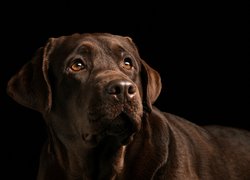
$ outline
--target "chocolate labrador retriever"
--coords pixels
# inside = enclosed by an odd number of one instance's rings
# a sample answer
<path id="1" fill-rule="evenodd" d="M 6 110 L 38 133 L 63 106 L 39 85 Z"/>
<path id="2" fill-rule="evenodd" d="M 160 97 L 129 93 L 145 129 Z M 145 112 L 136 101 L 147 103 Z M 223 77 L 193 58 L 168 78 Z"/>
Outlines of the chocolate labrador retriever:
<path id="1" fill-rule="evenodd" d="M 9 80 L 7 90 L 8 94 L 16 101 L 22 105 L 42 113 L 48 128 L 48 140 L 45 144 L 41 154 L 38 180 L 142 180 L 168 180 L 172 179 L 185 180 L 230 180 L 250 180 L 250 132 L 226 127 L 213 126 L 207 127 L 201 127 L 175 115 L 161 111 L 153 106 L 161 90 L 161 81 L 159 73 L 149 66 L 145 61 L 140 58 L 137 47 L 130 38 L 106 33 L 85 34 L 76 34 L 54 38 L 50 38 L 45 46 L 38 49 L 33 59 L 22 67 L 20 71 Z"/>

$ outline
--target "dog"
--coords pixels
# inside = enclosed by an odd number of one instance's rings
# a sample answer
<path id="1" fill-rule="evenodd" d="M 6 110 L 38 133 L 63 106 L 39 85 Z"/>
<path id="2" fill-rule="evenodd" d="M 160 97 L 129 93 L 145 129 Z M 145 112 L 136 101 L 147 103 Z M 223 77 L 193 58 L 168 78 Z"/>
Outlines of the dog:
<path id="1" fill-rule="evenodd" d="M 183 118 L 173 114 L 162 111 L 153 105 L 160 94 L 162 87 L 160 74 L 140 57 L 138 48 L 130 37 L 106 33 L 77 33 L 70 35 L 62 36 L 55 38 L 49 38 L 45 45 L 35 52 L 32 60 L 28 62 L 8 81 L 7 92 L 17 103 L 37 111 L 43 115 L 48 131 L 48 138 L 41 152 L 39 168 L 36 180 L 166 180 L 223 180 L 245 180 L 250 179 L 250 135 L 248 131 L 229 127 L 213 126 L 199 126 Z"/>

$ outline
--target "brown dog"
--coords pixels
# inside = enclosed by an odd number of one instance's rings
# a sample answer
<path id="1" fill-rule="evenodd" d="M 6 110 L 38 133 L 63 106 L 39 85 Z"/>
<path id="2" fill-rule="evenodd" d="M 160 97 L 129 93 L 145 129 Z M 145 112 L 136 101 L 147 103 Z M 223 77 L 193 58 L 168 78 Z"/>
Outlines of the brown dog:
<path id="1" fill-rule="evenodd" d="M 243 180 L 250 179 L 250 133 L 243 130 L 223 127 L 200 127 L 180 117 L 160 111 L 152 105 L 158 97 L 161 90 L 161 82 L 159 74 L 140 58 L 137 48 L 130 38 L 104 33 L 95 33 L 91 34 L 76 34 L 55 38 L 50 38 L 46 45 L 38 50 L 33 59 L 24 66 L 8 83 L 8 94 L 19 103 L 42 113 L 48 127 L 49 138 L 42 151 L 38 176 L 38 180 L 97 180 L 101 179 L 112 180 L 118 179 L 123 180 L 160 180 L 164 179 L 193 180 L 197 179 L 204 180 L 211 180 L 234 179 Z"/>

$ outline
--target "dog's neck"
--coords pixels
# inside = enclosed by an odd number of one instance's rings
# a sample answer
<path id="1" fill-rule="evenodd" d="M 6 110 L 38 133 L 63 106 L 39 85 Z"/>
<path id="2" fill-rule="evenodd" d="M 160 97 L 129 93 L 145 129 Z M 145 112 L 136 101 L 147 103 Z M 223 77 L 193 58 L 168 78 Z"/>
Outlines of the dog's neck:
<path id="1" fill-rule="evenodd" d="M 113 180 L 120 179 L 127 179 L 132 176 L 139 180 L 143 177 L 151 177 L 155 176 L 156 170 L 166 162 L 167 146 L 157 147 L 160 146 L 155 143 L 156 138 L 167 142 L 168 132 L 158 132 L 164 135 L 157 137 L 151 137 L 155 130 L 150 127 L 154 127 L 156 123 L 160 118 L 153 117 L 155 121 L 147 120 L 143 120 L 142 124 L 142 129 L 134 136 L 134 140 L 126 146 L 124 146 L 117 142 L 117 139 L 113 137 L 109 137 L 103 140 L 100 144 L 95 147 L 89 147 L 85 146 L 81 137 L 74 137 L 70 138 L 69 136 L 65 137 L 65 135 L 58 135 L 53 128 L 49 128 L 49 138 L 50 140 L 48 153 L 40 160 L 46 162 L 51 161 L 43 166 L 49 171 L 56 170 L 50 174 L 60 173 L 60 180 L 64 180 L 101 179 Z M 138 163 L 144 161 L 146 165 Z M 49 175 L 42 175 L 45 177 L 49 177 Z M 43 178 L 49 180 L 49 178 Z"/>
<path id="2" fill-rule="evenodd" d="M 124 166 L 124 159 L 126 150 L 126 146 L 118 144 L 115 138 L 111 137 L 104 140 L 98 145 L 95 147 L 85 147 L 81 139 L 70 140 L 66 140 L 59 136 L 54 135 L 50 137 L 49 150 L 50 156 L 54 156 L 54 159 L 61 170 L 67 173 L 67 180 L 72 178 L 73 179 L 117 179 L 118 175 L 122 173 Z"/>

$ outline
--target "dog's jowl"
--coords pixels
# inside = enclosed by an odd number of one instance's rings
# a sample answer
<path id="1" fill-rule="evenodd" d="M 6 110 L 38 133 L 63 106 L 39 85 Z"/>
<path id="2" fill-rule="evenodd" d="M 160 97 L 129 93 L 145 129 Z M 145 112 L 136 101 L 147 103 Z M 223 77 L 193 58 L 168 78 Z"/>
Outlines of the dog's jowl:
<path id="1" fill-rule="evenodd" d="M 161 111 L 153 105 L 161 92 L 161 81 L 159 73 L 147 64 L 140 56 L 137 48 L 131 38 L 107 33 L 93 33 L 91 34 L 76 34 L 49 39 L 45 45 L 37 50 L 32 60 L 27 62 L 8 82 L 7 92 L 13 99 L 22 105 L 40 112 L 43 116 L 48 129 L 48 139 L 41 153 L 39 169 L 37 173 L 37 180 L 163 180 L 198 180 L 250 180 L 250 133 L 246 131 L 227 127 L 212 126 L 202 127 L 175 115 Z"/>

